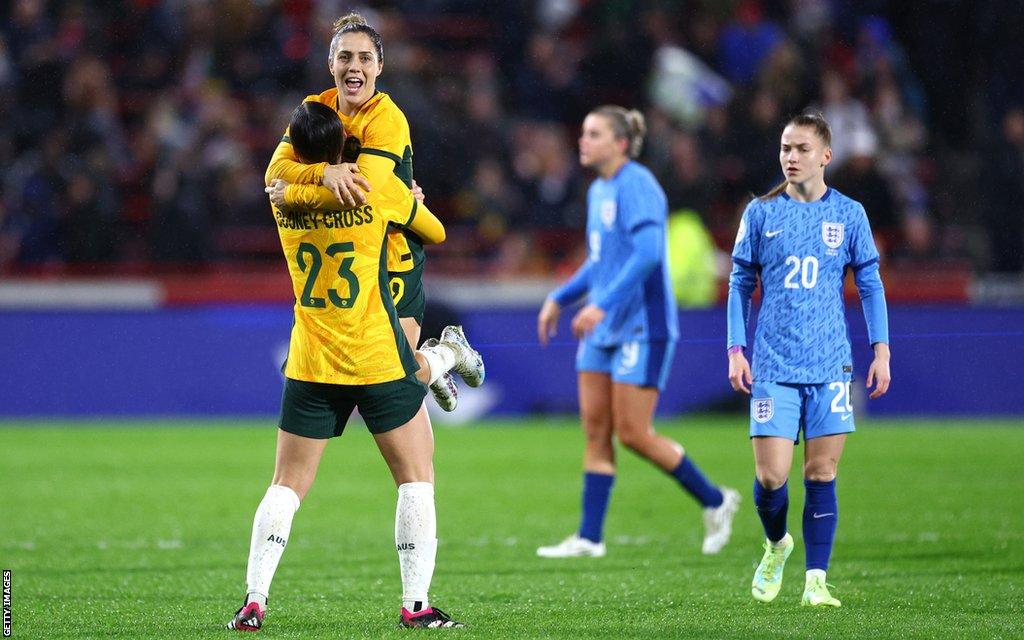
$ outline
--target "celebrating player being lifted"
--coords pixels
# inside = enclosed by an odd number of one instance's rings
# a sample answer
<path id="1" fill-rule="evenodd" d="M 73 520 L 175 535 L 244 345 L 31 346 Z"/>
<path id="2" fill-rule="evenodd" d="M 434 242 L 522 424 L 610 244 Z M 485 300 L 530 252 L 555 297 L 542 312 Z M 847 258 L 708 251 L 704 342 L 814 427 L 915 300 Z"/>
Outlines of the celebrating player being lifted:
<path id="1" fill-rule="evenodd" d="M 417 362 L 402 329 L 389 288 L 387 261 L 389 227 L 408 228 L 426 241 L 443 238 L 443 226 L 425 206 L 418 204 L 407 187 L 393 178 L 395 164 L 390 156 L 367 153 L 389 139 L 379 130 L 405 126 L 405 118 L 385 94 L 375 93 L 374 80 L 381 70 L 383 53 L 379 35 L 363 22 L 342 19 L 331 44 L 329 64 L 338 86 L 297 108 L 267 176 L 269 182 L 280 177 L 300 184 L 283 186 L 281 197 L 311 209 L 325 201 L 330 190 L 315 185 L 326 170 L 346 172 L 349 187 L 356 181 L 347 168 L 335 166 L 344 136 L 339 112 L 355 123 L 352 130 L 364 134 L 359 170 L 370 190 L 366 205 L 339 207 L 336 190 L 332 210 L 345 209 L 344 216 L 289 213 L 275 206 L 278 230 L 296 296 L 295 317 L 287 361 L 274 478 L 254 518 L 247 572 L 247 599 L 227 627 L 248 632 L 262 627 L 270 584 L 286 545 L 295 512 L 311 486 L 328 439 L 340 435 L 353 409 L 358 408 L 398 486 L 395 532 L 403 590 L 400 624 L 410 627 L 449 627 L 462 626 L 427 601 L 437 548 L 433 482 L 433 434 L 423 401 L 427 387 L 416 377 Z M 437 376 L 455 365 L 469 384 L 479 384 L 484 378 L 483 362 L 458 331 L 445 330 L 430 367 Z"/>
<path id="2" fill-rule="evenodd" d="M 708 554 L 718 553 L 730 538 L 732 520 L 739 501 L 738 492 L 711 484 L 681 445 L 655 432 L 652 424 L 655 407 L 668 376 L 678 332 L 677 313 L 667 270 L 666 244 L 667 202 L 663 190 L 648 169 L 633 160 L 639 155 L 645 130 L 642 114 L 615 106 L 602 106 L 585 117 L 579 142 L 581 163 L 599 174 L 587 193 L 589 257 L 571 279 L 547 298 L 538 316 L 539 341 L 546 343 L 554 333 L 562 309 L 589 294 L 588 304 L 577 313 L 572 323 L 573 332 L 581 339 L 577 356 L 580 413 L 586 438 L 580 529 L 557 545 L 540 547 L 536 554 L 551 558 L 604 555 L 603 525 L 616 470 L 613 434 L 627 447 L 675 478 L 704 508 L 705 535 L 702 550 Z"/>
<path id="3" fill-rule="evenodd" d="M 846 269 L 853 269 L 875 355 L 867 375 L 867 387 L 876 384 L 871 399 L 887 392 L 890 382 L 887 314 L 877 252 L 863 205 L 826 186 L 823 173 L 831 158 L 829 126 L 820 115 L 799 115 L 788 123 L 781 136 L 780 162 L 786 180 L 765 195 L 751 202 L 744 212 L 736 238 L 728 300 L 729 379 L 735 390 L 751 394 L 750 432 L 755 460 L 754 499 L 766 535 L 765 552 L 752 581 L 752 596 L 759 601 L 771 602 L 780 591 L 784 565 L 795 544 L 787 529 L 788 489 L 786 484 L 801 428 L 805 438 L 803 535 L 806 548 L 806 577 L 802 605 L 840 607 L 840 601 L 832 597 L 825 582 L 838 516 L 836 472 L 847 434 L 855 430 L 850 396 L 852 369 L 851 345 L 844 313 L 843 286 Z M 751 298 L 759 273 L 763 296 L 753 350 L 753 373 L 743 352 Z"/>
<path id="4" fill-rule="evenodd" d="M 300 163 L 288 133 L 277 147 L 266 173 L 266 183 L 282 192 L 287 183 L 321 185 L 325 187 L 319 202 L 335 208 L 364 204 L 370 192 L 386 206 L 403 207 L 410 201 L 410 190 L 413 186 L 412 146 L 409 125 L 403 113 L 387 94 L 376 90 L 376 79 L 383 70 L 384 51 L 381 35 L 354 12 L 338 20 L 330 47 L 329 68 L 337 86 L 316 95 L 307 96 L 305 100 L 323 104 L 336 111 L 344 126 L 347 137 L 341 162 L 335 159 L 309 164 Z M 407 229 L 394 228 L 389 232 L 387 258 L 388 284 L 403 331 L 413 349 L 418 345 L 425 307 L 425 295 L 422 282 L 425 262 L 424 240 Z M 448 350 L 431 348 L 439 342 L 432 338 L 415 354 L 436 401 L 446 411 L 454 410 L 458 401 L 456 384 L 447 370 L 454 367 Z M 440 342 L 456 342 L 469 347 L 461 327 L 449 327 L 441 334 Z M 454 370 L 471 386 L 478 386 L 483 378 L 470 373 L 471 367 L 456 360 Z"/>

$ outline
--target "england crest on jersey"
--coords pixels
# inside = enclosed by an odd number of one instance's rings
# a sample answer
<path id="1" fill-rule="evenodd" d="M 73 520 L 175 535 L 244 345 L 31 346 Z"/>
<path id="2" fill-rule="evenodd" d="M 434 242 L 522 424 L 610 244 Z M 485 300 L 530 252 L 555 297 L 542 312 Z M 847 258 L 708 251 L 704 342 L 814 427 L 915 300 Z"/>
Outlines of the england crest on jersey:
<path id="1" fill-rule="evenodd" d="M 842 244 L 844 237 L 844 224 L 833 222 L 822 222 L 822 239 L 827 246 L 832 249 L 836 249 Z"/>
<path id="2" fill-rule="evenodd" d="M 610 230 L 614 224 L 616 217 L 616 202 L 613 200 L 606 200 L 601 203 L 600 217 L 605 227 Z"/>
<path id="3" fill-rule="evenodd" d="M 774 405 L 773 398 L 760 398 L 753 399 L 751 408 L 752 416 L 756 422 L 762 424 L 771 420 L 774 416 Z"/>

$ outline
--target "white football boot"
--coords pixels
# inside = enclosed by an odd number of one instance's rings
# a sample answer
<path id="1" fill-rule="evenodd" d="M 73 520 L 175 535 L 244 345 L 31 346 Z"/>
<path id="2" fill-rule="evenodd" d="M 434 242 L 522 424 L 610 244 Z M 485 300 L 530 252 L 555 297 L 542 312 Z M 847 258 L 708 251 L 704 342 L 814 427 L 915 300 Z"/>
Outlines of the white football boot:
<path id="1" fill-rule="evenodd" d="M 463 329 L 460 325 L 449 325 L 443 330 L 440 337 L 440 343 L 450 346 L 456 354 L 456 360 L 453 370 L 471 387 L 479 387 L 485 379 L 485 369 L 484 362 L 480 354 L 472 348 L 465 336 Z"/>
<path id="2" fill-rule="evenodd" d="M 540 547 L 536 550 L 538 556 L 546 558 L 598 557 L 603 557 L 606 553 L 604 542 L 595 542 L 579 537 L 578 534 L 573 534 L 557 545 Z"/>
<path id="3" fill-rule="evenodd" d="M 740 493 L 733 489 L 722 486 L 723 501 L 721 505 L 717 507 L 704 509 L 703 517 L 705 530 L 705 535 L 702 546 L 702 553 L 708 555 L 718 554 L 728 542 L 732 531 L 732 523 L 741 501 Z"/>

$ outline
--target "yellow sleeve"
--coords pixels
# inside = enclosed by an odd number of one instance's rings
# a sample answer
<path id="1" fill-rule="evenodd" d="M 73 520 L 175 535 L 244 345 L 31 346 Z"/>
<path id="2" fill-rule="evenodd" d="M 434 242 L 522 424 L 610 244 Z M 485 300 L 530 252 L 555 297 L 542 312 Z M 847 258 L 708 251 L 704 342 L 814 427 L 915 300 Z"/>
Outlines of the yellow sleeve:
<path id="1" fill-rule="evenodd" d="M 446 238 L 446 233 L 442 223 L 424 204 L 417 202 L 417 206 L 405 226 L 422 239 L 424 244 L 441 244 Z"/>
<path id="2" fill-rule="evenodd" d="M 296 208 L 308 210 L 340 210 L 346 207 L 339 203 L 330 189 L 322 186 L 311 184 L 289 184 L 285 189 L 285 207 L 290 208 Z"/>
<path id="3" fill-rule="evenodd" d="M 394 162 L 387 158 L 368 154 L 360 153 L 357 162 L 360 174 L 371 184 L 371 193 L 366 197 L 381 209 L 394 209 L 401 218 L 400 224 L 404 224 L 417 202 L 409 189 L 393 172 Z"/>
<path id="4" fill-rule="evenodd" d="M 265 182 L 268 187 L 274 179 L 282 179 L 292 184 L 322 184 L 324 174 L 324 170 L 328 163 L 306 164 L 299 161 L 292 146 L 288 130 L 276 148 L 265 174 Z"/>
<path id="5" fill-rule="evenodd" d="M 409 218 L 399 221 L 402 225 L 407 227 L 423 240 L 425 244 L 439 244 L 445 240 L 446 234 L 442 223 L 427 207 L 416 200 L 409 189 L 393 172 L 395 164 L 391 159 L 380 156 L 360 153 L 357 162 L 361 173 L 370 183 L 375 192 L 370 199 L 377 202 L 381 208 L 395 210 L 401 216 L 403 212 L 410 212 Z"/>

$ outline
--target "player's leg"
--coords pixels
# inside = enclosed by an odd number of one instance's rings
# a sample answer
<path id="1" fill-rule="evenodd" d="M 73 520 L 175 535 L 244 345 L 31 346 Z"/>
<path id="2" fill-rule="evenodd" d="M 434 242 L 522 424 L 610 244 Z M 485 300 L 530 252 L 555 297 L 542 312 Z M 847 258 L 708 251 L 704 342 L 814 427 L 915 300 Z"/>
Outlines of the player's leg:
<path id="1" fill-rule="evenodd" d="M 616 471 L 611 410 L 611 378 L 608 372 L 611 361 L 611 350 L 591 345 L 585 341 L 580 344 L 577 356 L 579 406 L 582 428 L 585 437 L 581 505 L 581 518 L 578 530 L 558 544 L 537 548 L 537 554 L 542 557 L 554 558 L 577 557 L 603 557 L 606 551 L 603 541 L 603 528 Z"/>
<path id="2" fill-rule="evenodd" d="M 484 362 L 479 353 L 468 342 L 461 326 L 449 326 L 443 330 L 439 340 L 424 346 L 417 352 L 416 357 L 420 367 L 417 377 L 422 383 L 430 385 L 432 393 L 440 406 L 449 411 L 454 410 L 457 403 L 457 389 L 449 371 L 454 370 L 470 387 L 478 387 L 483 383 L 485 376 Z M 391 273 L 390 283 L 392 299 L 410 345 L 414 349 L 419 342 L 420 332 L 425 311 L 425 295 L 422 284 L 422 264 L 407 273 Z"/>
<path id="3" fill-rule="evenodd" d="M 305 437 L 279 430 L 273 482 L 259 506 L 254 519 L 247 573 L 247 585 L 248 601 L 257 600 L 264 607 L 271 582 L 288 540 L 294 515 L 311 487 L 328 440 Z"/>
<path id="4" fill-rule="evenodd" d="M 398 490 L 395 526 L 395 541 L 399 559 L 403 590 L 400 623 L 406 626 L 448 627 L 463 626 L 439 610 L 430 606 L 428 593 L 435 566 L 437 545 L 437 532 L 433 482 L 434 474 L 432 459 L 434 442 L 430 420 L 422 401 L 425 393 L 421 384 L 409 377 L 395 382 L 367 387 L 359 408 L 393 477 Z"/>
<path id="5" fill-rule="evenodd" d="M 399 319 L 403 332 L 411 348 L 415 348 L 419 343 L 421 332 L 421 326 L 419 321 L 413 317 L 401 317 L 400 315 Z M 421 382 L 427 382 L 418 376 Z"/>
<path id="6" fill-rule="evenodd" d="M 485 375 L 484 361 L 478 352 L 469 343 L 461 326 L 448 326 L 442 332 L 440 340 L 431 338 L 424 342 L 420 349 L 414 353 L 420 367 L 416 378 L 429 386 L 434 397 L 441 408 L 447 411 L 456 409 L 458 398 L 457 387 L 450 372 L 454 370 L 470 387 L 478 387 L 483 382 Z"/>
<path id="7" fill-rule="evenodd" d="M 793 537 L 787 532 L 787 518 L 789 501 L 787 480 L 792 464 L 794 443 L 799 434 L 801 409 L 799 391 L 792 387 L 770 383 L 756 382 L 752 390 L 750 432 L 755 461 L 754 502 L 765 533 L 764 553 L 752 579 L 751 592 L 754 598 L 763 602 L 773 601 L 781 588 L 784 566 L 794 547 Z"/>
<path id="8" fill-rule="evenodd" d="M 422 351 L 416 349 L 420 342 L 422 321 L 425 310 L 425 296 L 422 285 L 422 267 L 406 273 L 391 273 L 390 289 L 402 329 L 419 366 L 417 373 L 417 379 L 424 384 L 428 385 L 437 404 L 445 411 L 453 411 L 458 405 L 458 390 L 452 375 L 448 370 L 454 363 L 444 370 L 443 354 L 433 354 L 432 349 L 439 342 L 435 339 L 427 340 Z"/>
<path id="9" fill-rule="evenodd" d="M 612 385 L 613 422 L 615 433 L 624 446 L 645 458 L 674 478 L 682 488 L 701 504 L 704 512 L 705 535 L 702 544 L 703 553 L 712 554 L 719 552 L 730 539 L 732 520 L 739 506 L 739 493 L 729 488 L 720 488 L 709 480 L 679 443 L 656 432 L 653 426 L 653 418 L 659 395 L 657 387 L 643 387 L 617 382 Z"/>
<path id="10" fill-rule="evenodd" d="M 242 608 L 237 611 L 228 628 L 245 631 L 259 629 L 262 625 L 270 586 L 289 538 L 293 518 L 299 506 L 311 487 L 329 437 L 340 434 L 353 405 L 331 396 L 336 392 L 331 386 L 287 380 L 285 386 L 273 479 L 254 516 L 246 574 L 247 594 Z"/>
<path id="11" fill-rule="evenodd" d="M 838 434 L 805 440 L 804 480 L 806 495 L 803 517 L 803 533 L 806 550 L 806 568 L 805 589 L 801 604 L 807 606 L 840 606 L 840 601 L 832 597 L 826 585 L 826 576 L 838 521 L 838 503 L 836 489 L 836 470 L 846 439 L 846 434 Z"/>
<path id="12" fill-rule="evenodd" d="M 836 488 L 837 467 L 843 451 L 847 435 L 855 429 L 851 404 L 848 399 L 849 383 L 836 382 L 822 385 L 808 385 L 805 389 L 806 422 L 805 429 L 805 459 L 803 473 L 806 495 L 803 517 L 803 531 L 806 550 L 806 582 L 802 604 L 810 606 L 840 606 L 840 602 L 829 594 L 826 584 L 826 576 L 838 521 L 838 504 Z"/>
<path id="13" fill-rule="evenodd" d="M 737 491 L 727 488 L 720 488 L 708 480 L 691 457 L 679 443 L 656 432 L 653 425 L 654 413 L 660 393 L 666 384 L 674 351 L 674 342 L 631 342 L 620 345 L 616 351 L 613 363 L 613 417 L 615 432 L 622 444 L 645 458 L 676 479 L 683 488 L 700 503 L 704 511 L 705 535 L 702 547 L 703 553 L 712 554 L 721 550 L 730 538 L 732 521 L 741 499 Z"/>

